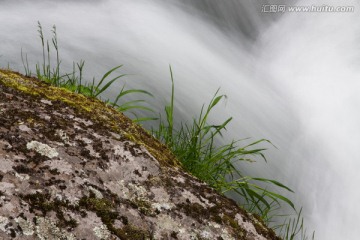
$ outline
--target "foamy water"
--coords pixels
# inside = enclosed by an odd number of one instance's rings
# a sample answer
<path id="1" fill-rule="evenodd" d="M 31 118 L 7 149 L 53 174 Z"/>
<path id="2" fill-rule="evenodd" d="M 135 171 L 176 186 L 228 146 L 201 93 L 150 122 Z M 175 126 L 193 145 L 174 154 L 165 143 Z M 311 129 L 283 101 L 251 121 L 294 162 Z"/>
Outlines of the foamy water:
<path id="1" fill-rule="evenodd" d="M 269 147 L 267 154 L 268 164 L 260 162 L 242 167 L 251 175 L 276 179 L 291 187 L 297 193 L 289 195 L 303 210 L 308 230 L 316 230 L 316 239 L 333 240 L 343 239 L 356 240 L 360 234 L 356 218 L 360 213 L 358 202 L 360 198 L 358 189 L 360 162 L 357 152 L 360 146 L 359 107 L 359 43 L 360 37 L 359 4 L 354 1 L 342 1 L 341 4 L 355 6 L 355 13 L 290 13 L 270 15 L 261 12 L 262 4 L 245 1 L 231 1 L 223 5 L 214 3 L 204 6 L 205 1 L 196 4 L 180 4 L 176 1 L 135 0 L 73 1 L 0 1 L 0 43 L 0 65 L 23 71 L 20 56 L 20 49 L 27 53 L 31 66 L 43 58 L 37 31 L 37 21 L 41 21 L 45 33 L 50 40 L 51 25 L 56 24 L 63 67 L 70 69 L 73 61 L 85 60 L 86 76 L 91 80 L 93 76 L 99 77 L 113 66 L 124 64 L 122 72 L 132 74 L 126 78 L 127 85 L 151 91 L 158 99 L 152 104 L 161 109 L 170 92 L 169 63 L 173 67 L 178 105 L 179 119 L 189 119 L 197 113 L 203 103 L 208 102 L 218 87 L 230 98 L 215 111 L 211 120 L 218 123 L 230 116 L 235 117 L 226 136 L 228 140 L 250 137 L 254 140 L 261 138 L 270 139 L 279 149 Z M 339 2 L 302 1 L 299 5 L 324 4 L 335 5 Z M 109 98 L 121 88 L 120 83 L 108 93 Z"/>

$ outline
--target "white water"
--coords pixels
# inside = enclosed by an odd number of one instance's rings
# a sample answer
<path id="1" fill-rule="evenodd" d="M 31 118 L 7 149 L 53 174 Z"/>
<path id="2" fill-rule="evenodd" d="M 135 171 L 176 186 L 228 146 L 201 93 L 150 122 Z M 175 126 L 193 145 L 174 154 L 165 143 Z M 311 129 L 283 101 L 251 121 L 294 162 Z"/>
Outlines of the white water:
<path id="1" fill-rule="evenodd" d="M 27 52 L 31 64 L 41 59 L 41 50 L 35 26 L 39 19 L 47 35 L 52 25 L 56 23 L 63 67 L 70 67 L 73 61 L 86 60 L 85 70 L 88 76 L 100 76 L 109 69 L 119 64 L 125 64 L 123 72 L 135 74 L 127 78 L 129 85 L 146 89 L 158 96 L 159 104 L 169 98 L 170 86 L 168 64 L 173 66 L 176 84 L 176 100 L 180 102 L 178 111 L 185 120 L 196 114 L 203 103 L 209 100 L 218 87 L 230 98 L 214 115 L 213 122 L 219 122 L 230 116 L 235 118 L 229 129 L 228 139 L 250 137 L 254 140 L 261 138 L 270 139 L 278 148 L 267 151 L 268 164 L 258 163 L 248 166 L 247 172 L 251 175 L 277 179 L 295 190 L 296 195 L 290 195 L 298 205 L 304 207 L 305 221 L 309 230 L 316 230 L 316 240 L 356 240 L 360 234 L 357 218 L 360 214 L 359 201 L 360 164 L 358 152 L 360 145 L 360 112 L 359 79 L 360 47 L 359 5 L 354 1 L 341 1 L 342 5 L 355 5 L 355 13 L 294 13 L 266 15 L 260 13 L 261 4 L 250 1 L 228 1 L 228 5 L 215 4 L 196 8 L 211 12 L 210 16 L 203 16 L 190 4 L 185 5 L 172 1 L 138 0 L 68 1 L 0 1 L 0 65 L 22 70 L 20 55 L 20 48 Z M 306 1 L 300 5 L 330 4 L 330 1 Z"/>

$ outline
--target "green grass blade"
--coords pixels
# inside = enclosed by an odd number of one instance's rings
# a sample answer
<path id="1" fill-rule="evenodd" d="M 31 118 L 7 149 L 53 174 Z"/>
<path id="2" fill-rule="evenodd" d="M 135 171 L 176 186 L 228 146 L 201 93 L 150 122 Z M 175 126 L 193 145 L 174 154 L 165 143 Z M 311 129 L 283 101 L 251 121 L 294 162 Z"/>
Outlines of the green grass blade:
<path id="1" fill-rule="evenodd" d="M 291 192 L 295 192 L 286 186 L 277 181 L 263 178 L 255 178 L 257 177 L 251 179 L 264 182 L 269 182 L 275 185 L 285 189 Z"/>
<path id="2" fill-rule="evenodd" d="M 118 79 L 122 77 L 126 76 L 126 74 L 121 74 L 123 75 L 120 75 L 114 78 L 108 82 L 100 89 L 96 91 L 96 92 L 94 96 L 97 97 L 99 95 L 112 85 L 114 81 L 115 82 Z M 99 88 L 101 84 L 98 84 L 97 87 L 97 89 Z"/>

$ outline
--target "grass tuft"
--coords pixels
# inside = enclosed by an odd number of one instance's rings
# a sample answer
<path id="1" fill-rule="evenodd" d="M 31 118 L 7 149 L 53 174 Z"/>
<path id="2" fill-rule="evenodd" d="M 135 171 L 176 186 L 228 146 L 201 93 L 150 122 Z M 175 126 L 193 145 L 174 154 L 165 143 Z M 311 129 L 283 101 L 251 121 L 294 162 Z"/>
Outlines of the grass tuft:
<path id="1" fill-rule="evenodd" d="M 252 157 L 259 156 L 265 160 L 267 160 L 262 152 L 266 149 L 260 148 L 256 148 L 257 145 L 264 142 L 270 143 L 270 141 L 263 139 L 256 141 L 239 148 L 241 141 L 233 141 L 228 144 L 217 146 L 216 139 L 221 137 L 228 124 L 233 119 L 230 117 L 219 125 L 208 124 L 208 118 L 212 111 L 227 95 L 219 95 L 219 88 L 216 92 L 207 107 L 203 106 L 198 117 L 193 119 L 192 124 L 181 124 L 178 130 L 174 128 L 174 83 L 172 70 L 170 66 L 170 71 L 172 86 L 172 92 L 170 104 L 165 106 L 166 117 L 164 121 L 160 118 L 158 129 L 153 130 L 153 135 L 165 143 L 179 159 L 182 163 L 185 169 L 217 190 L 223 193 L 231 191 L 237 193 L 246 205 L 258 212 L 264 214 L 265 210 L 271 208 L 270 202 L 275 201 L 277 202 L 282 201 L 295 208 L 293 203 L 287 198 L 274 192 L 269 191 L 255 183 L 269 184 L 293 192 L 288 187 L 274 180 L 245 176 L 238 168 L 239 164 L 243 162 L 253 162 Z"/>
<path id="2" fill-rule="evenodd" d="M 54 25 L 51 31 L 52 33 L 52 37 L 51 42 L 56 54 L 56 61 L 55 66 L 51 66 L 51 45 L 47 39 L 45 42 L 42 25 L 38 21 L 38 31 L 41 42 L 42 50 L 42 64 L 38 63 L 35 66 L 37 78 L 50 84 L 59 87 L 65 88 L 71 91 L 93 98 L 97 98 L 101 99 L 101 95 L 107 90 L 114 86 L 114 83 L 118 80 L 126 76 L 126 74 L 117 75 L 109 80 L 107 79 L 119 69 L 123 66 L 122 65 L 116 66 L 105 73 L 98 82 L 94 77 L 91 82 L 83 80 L 83 72 L 85 61 L 81 59 L 79 63 L 73 62 L 73 71 L 70 73 L 66 73 L 62 74 L 60 68 L 61 62 L 59 52 L 58 38 L 57 37 L 56 26 Z M 131 114 L 136 117 L 134 121 L 139 122 L 149 120 L 154 120 L 158 119 L 153 117 L 139 118 L 131 110 L 139 110 L 153 112 L 151 108 L 144 106 L 145 100 L 140 99 L 122 102 L 123 98 L 131 94 L 139 94 L 153 97 L 153 95 L 147 91 L 140 89 L 125 89 L 125 85 L 124 83 L 118 95 L 116 96 L 114 102 L 106 99 L 105 102 L 122 112 Z M 31 76 L 32 74 L 28 62 L 27 54 L 24 56 L 21 49 L 21 57 L 26 76 Z"/>

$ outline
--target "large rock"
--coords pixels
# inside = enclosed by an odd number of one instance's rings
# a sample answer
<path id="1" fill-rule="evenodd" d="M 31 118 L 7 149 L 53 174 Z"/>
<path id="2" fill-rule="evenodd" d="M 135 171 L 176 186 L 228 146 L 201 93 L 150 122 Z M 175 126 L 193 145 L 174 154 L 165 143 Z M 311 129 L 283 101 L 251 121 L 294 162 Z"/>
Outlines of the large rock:
<path id="1" fill-rule="evenodd" d="M 123 115 L 98 100 L 90 99 L 78 94 L 74 94 L 66 90 L 50 86 L 33 78 L 27 78 L 19 74 L 5 70 L 0 71 L 0 239 L 170 239 L 279 239 L 262 222 L 237 206 L 235 202 L 219 194 L 202 182 L 183 171 L 180 165 L 168 149 L 144 130 Z"/>

